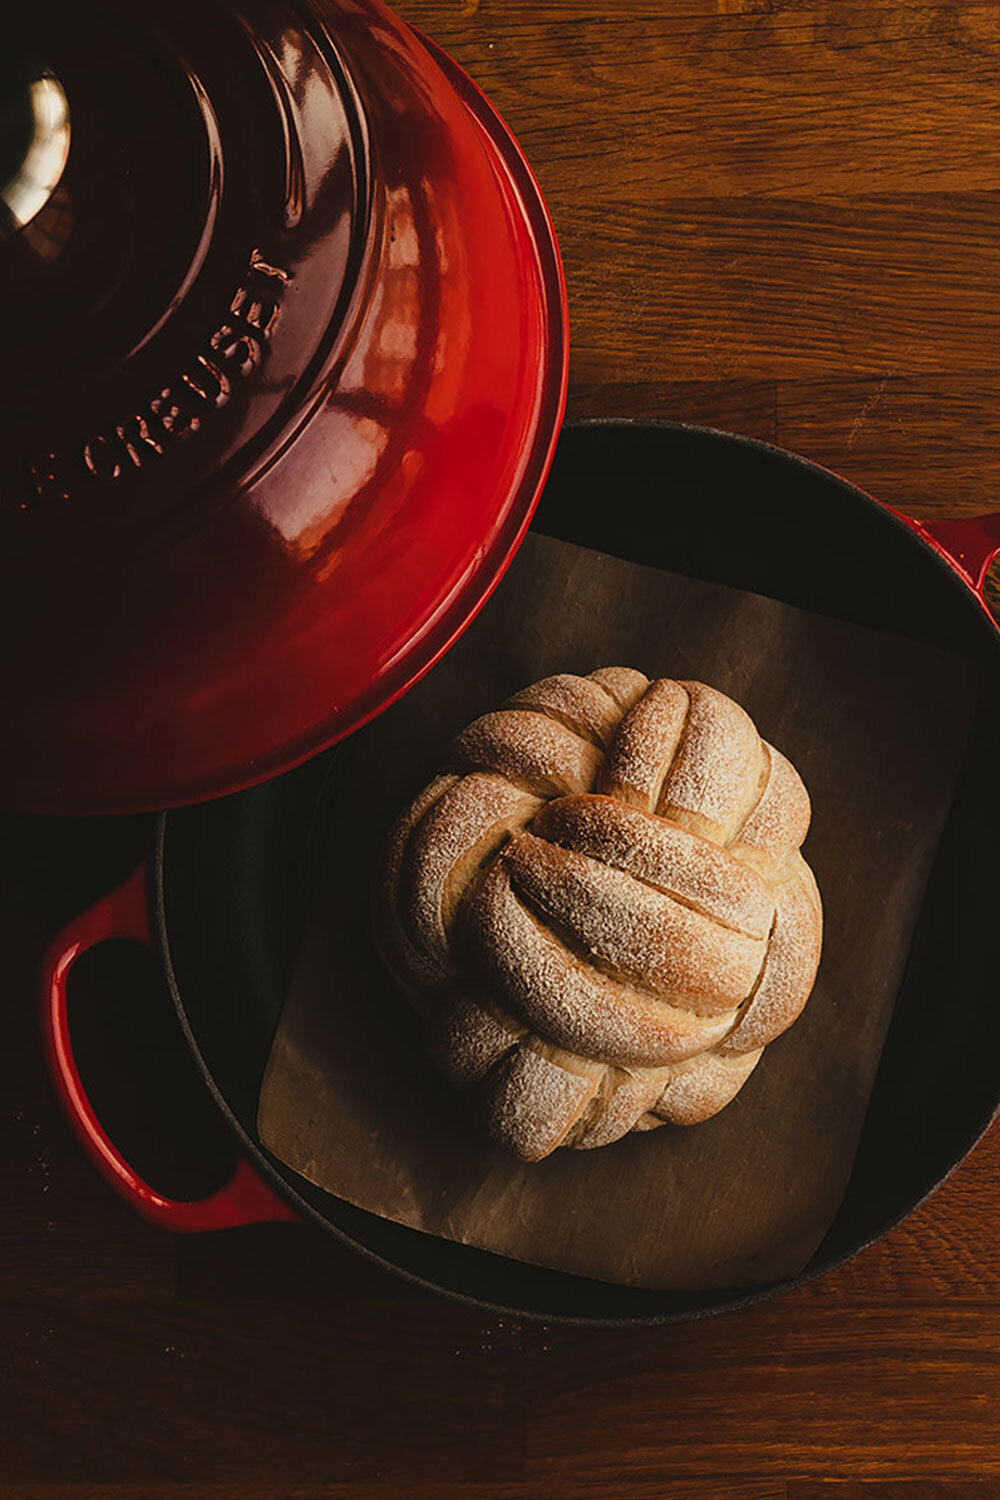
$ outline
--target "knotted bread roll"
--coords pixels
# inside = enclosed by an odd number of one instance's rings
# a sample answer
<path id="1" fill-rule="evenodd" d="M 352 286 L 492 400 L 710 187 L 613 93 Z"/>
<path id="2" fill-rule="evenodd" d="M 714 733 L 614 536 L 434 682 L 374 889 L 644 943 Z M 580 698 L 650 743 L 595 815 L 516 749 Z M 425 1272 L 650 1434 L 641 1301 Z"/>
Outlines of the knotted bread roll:
<path id="1" fill-rule="evenodd" d="M 822 909 L 815 881 L 799 850 L 811 820 L 808 795 L 792 764 L 760 738 L 750 717 L 731 699 L 703 683 L 649 680 L 629 668 L 603 668 L 584 678 L 565 674 L 544 679 L 470 725 L 451 747 L 447 769 L 415 799 L 390 836 L 376 900 L 376 934 L 385 962 L 425 1019 L 432 1056 L 448 1077 L 468 1092 L 495 1141 L 524 1160 L 538 1161 L 560 1146 L 592 1148 L 664 1123 L 691 1124 L 709 1118 L 734 1098 L 769 1043 L 799 1016 L 815 980 L 821 947 Z"/>

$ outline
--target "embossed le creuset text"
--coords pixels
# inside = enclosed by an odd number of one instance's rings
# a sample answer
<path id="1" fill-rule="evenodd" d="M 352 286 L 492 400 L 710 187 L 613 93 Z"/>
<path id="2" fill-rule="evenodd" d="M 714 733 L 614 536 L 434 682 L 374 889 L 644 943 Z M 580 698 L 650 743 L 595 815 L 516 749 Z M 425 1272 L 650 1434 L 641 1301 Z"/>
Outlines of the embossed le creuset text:
<path id="1" fill-rule="evenodd" d="M 97 433 L 70 454 L 49 453 L 31 465 L 32 486 L 36 500 L 68 500 L 70 487 L 78 480 L 115 480 L 142 467 L 164 453 L 169 444 L 198 432 L 208 414 L 230 401 L 234 382 L 250 375 L 261 362 L 279 316 L 282 291 L 291 278 L 288 272 L 266 261 L 256 249 L 251 254 L 247 274 L 230 301 L 227 319 L 210 335 L 203 350 L 195 354 L 192 365 L 138 411 L 128 415 L 104 433 Z M 20 508 L 31 508 L 28 500 Z"/>

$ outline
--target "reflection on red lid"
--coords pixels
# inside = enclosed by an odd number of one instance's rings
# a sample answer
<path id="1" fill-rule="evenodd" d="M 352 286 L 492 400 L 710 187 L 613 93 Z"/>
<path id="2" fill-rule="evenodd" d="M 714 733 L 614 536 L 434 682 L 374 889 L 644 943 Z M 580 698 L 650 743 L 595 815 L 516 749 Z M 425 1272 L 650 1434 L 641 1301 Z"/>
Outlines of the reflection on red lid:
<path id="1" fill-rule="evenodd" d="M 56 78 L 69 104 L 70 148 L 62 174 L 35 215 L 0 238 L 10 399 L 0 409 L 0 602 L 7 648 L 0 670 L 7 733 L 0 737 L 0 796 L 8 806 L 69 811 L 126 811 L 212 797 L 276 773 L 339 738 L 385 707 L 441 654 L 482 604 L 522 537 L 546 473 L 563 411 L 567 365 L 565 295 L 554 237 L 536 186 L 506 128 L 457 67 L 375 0 L 153 3 L 58 5 L 35 36 L 23 22 L 16 51 L 28 74 Z"/>

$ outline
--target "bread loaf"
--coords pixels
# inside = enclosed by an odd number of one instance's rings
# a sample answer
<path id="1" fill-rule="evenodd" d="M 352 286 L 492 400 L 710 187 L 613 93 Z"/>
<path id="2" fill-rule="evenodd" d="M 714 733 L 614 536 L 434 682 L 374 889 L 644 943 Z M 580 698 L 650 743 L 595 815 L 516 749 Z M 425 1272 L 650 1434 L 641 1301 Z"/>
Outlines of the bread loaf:
<path id="1" fill-rule="evenodd" d="M 452 745 L 444 772 L 414 800 L 391 834 L 376 890 L 375 923 L 378 946 L 391 972 L 424 1017 L 432 1058 L 467 1095 L 495 1142 L 524 1160 L 539 1160 L 560 1146 L 588 1149 L 667 1123 L 694 1124 L 717 1113 L 737 1094 L 770 1042 L 796 1020 L 813 986 L 820 954 L 823 915 L 816 883 L 800 852 L 810 821 L 809 797 L 794 767 L 759 735 L 749 716 L 733 700 L 701 682 L 650 681 L 630 668 L 604 668 L 585 678 L 564 674 L 542 680 L 470 725 Z"/>

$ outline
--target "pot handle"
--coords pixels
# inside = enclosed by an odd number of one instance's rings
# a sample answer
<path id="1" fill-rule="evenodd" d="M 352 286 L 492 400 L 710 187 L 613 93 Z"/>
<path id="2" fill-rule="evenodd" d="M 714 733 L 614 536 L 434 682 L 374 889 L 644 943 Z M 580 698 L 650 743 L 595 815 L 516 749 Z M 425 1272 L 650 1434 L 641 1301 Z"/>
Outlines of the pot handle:
<path id="1" fill-rule="evenodd" d="M 177 1232 L 196 1233 L 267 1222 L 298 1219 L 293 1210 L 261 1179 L 245 1157 L 241 1157 L 228 1184 L 206 1198 L 192 1202 L 172 1200 L 158 1193 L 136 1173 L 106 1134 L 85 1091 L 72 1050 L 67 1011 L 67 978 L 80 955 L 104 941 L 122 938 L 153 946 L 148 909 L 148 867 L 145 861 L 127 880 L 68 926 L 52 944 L 43 963 L 41 995 L 42 1038 L 53 1084 L 75 1134 L 103 1178 L 132 1209 L 151 1224 Z"/>
<path id="2" fill-rule="evenodd" d="M 1000 511 L 988 515 L 929 522 L 920 522 L 908 517 L 909 524 L 955 567 L 982 599 L 987 569 L 1000 551 Z"/>

